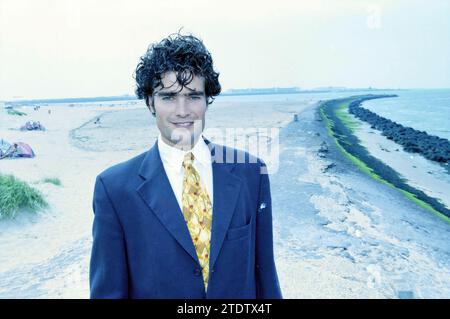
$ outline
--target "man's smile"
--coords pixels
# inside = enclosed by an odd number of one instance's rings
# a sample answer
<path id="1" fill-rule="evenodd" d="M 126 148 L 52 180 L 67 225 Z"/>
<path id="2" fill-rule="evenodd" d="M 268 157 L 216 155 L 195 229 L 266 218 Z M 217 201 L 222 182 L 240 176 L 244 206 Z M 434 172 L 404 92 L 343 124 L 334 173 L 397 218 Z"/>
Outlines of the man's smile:
<path id="1" fill-rule="evenodd" d="M 188 128 L 192 126 L 193 126 L 194 122 L 195 121 L 181 121 L 177 122 L 170 122 L 177 127 Z"/>

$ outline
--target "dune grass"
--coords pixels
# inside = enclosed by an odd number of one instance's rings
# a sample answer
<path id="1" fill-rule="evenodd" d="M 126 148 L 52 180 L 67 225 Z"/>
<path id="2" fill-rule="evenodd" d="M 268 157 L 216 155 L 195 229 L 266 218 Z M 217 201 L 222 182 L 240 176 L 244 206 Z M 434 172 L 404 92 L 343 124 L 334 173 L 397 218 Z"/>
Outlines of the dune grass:
<path id="1" fill-rule="evenodd" d="M 41 181 L 44 183 L 49 183 L 53 184 L 57 186 L 61 186 L 61 182 L 59 178 L 46 178 Z"/>
<path id="2" fill-rule="evenodd" d="M 0 174 L 0 219 L 7 218 L 14 218 L 20 209 L 26 209 L 32 212 L 36 212 L 41 209 L 49 206 L 40 192 L 26 183 L 18 179 L 12 175 L 6 175 Z"/>
<path id="3" fill-rule="evenodd" d="M 15 115 L 22 116 L 27 115 L 26 113 L 19 111 L 18 111 L 14 109 L 8 109 L 7 113 L 10 115 Z"/>

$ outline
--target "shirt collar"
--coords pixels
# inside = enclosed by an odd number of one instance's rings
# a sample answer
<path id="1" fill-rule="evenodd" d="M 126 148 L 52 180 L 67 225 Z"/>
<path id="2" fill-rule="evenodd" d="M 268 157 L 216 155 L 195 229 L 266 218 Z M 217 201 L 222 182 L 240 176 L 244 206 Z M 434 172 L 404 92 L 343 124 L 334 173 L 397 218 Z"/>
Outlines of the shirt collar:
<path id="1" fill-rule="evenodd" d="M 160 154 L 161 159 L 164 163 L 177 170 L 181 170 L 184 157 L 186 153 L 191 152 L 194 154 L 195 159 L 194 163 L 197 162 L 206 167 L 211 164 L 211 154 L 209 148 L 203 138 L 202 134 L 192 149 L 188 151 L 184 151 L 174 147 L 167 144 L 162 140 L 161 133 L 159 133 L 157 141 L 158 145 L 158 149 Z"/>

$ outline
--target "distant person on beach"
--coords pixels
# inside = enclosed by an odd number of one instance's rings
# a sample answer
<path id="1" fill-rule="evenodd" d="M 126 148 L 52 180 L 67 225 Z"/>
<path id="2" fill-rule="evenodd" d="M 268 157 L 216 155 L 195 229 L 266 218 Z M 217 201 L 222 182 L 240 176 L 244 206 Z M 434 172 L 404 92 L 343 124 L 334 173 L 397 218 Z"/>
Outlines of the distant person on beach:
<path id="1" fill-rule="evenodd" d="M 178 33 L 151 45 L 136 67 L 137 97 L 143 99 L 155 118 L 160 134 L 152 147 L 144 153 L 107 169 L 97 176 L 93 198 L 94 221 L 93 226 L 93 244 L 90 265 L 90 298 L 241 298 L 282 298 L 274 259 L 272 227 L 272 211 L 269 179 L 264 162 L 243 151 L 212 143 L 203 136 L 206 108 L 221 91 L 218 75 L 214 70 L 212 58 L 202 41 L 191 35 L 182 35 Z M 235 161 L 245 156 L 245 163 Z"/>

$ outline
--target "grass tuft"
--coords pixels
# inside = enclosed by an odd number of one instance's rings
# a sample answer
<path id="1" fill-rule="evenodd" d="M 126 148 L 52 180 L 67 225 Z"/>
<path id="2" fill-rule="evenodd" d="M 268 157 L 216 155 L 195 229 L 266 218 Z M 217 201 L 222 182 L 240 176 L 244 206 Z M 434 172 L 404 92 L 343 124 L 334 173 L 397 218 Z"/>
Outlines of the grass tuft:
<path id="1" fill-rule="evenodd" d="M 15 115 L 22 116 L 27 115 L 26 113 L 19 111 L 18 111 L 14 109 L 8 109 L 7 113 L 10 115 Z"/>
<path id="2" fill-rule="evenodd" d="M 18 179 L 12 175 L 6 175 L 0 174 L 0 219 L 7 218 L 14 218 L 20 209 L 26 208 L 32 212 L 36 212 L 43 208 L 48 207 L 48 204 L 41 193 L 37 190 L 29 185 L 25 182 Z"/>

